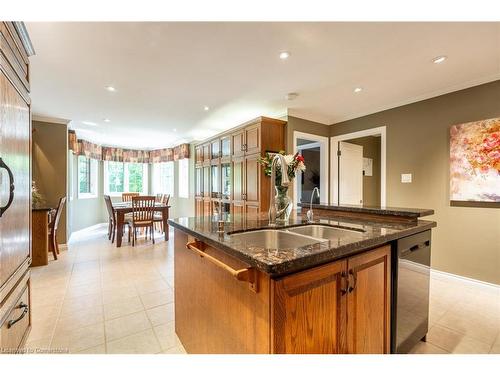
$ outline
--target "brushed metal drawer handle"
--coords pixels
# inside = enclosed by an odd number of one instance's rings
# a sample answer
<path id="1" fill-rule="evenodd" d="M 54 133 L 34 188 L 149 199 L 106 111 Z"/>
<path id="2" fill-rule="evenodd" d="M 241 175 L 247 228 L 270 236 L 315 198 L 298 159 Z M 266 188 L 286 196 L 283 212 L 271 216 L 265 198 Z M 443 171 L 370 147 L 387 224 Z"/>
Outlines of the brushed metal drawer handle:
<path id="1" fill-rule="evenodd" d="M 238 280 L 248 282 L 249 286 L 252 291 L 257 292 L 257 288 L 256 275 L 255 270 L 251 267 L 236 270 L 202 250 L 197 247 L 198 242 L 196 241 L 186 243 L 186 247 L 194 252 L 201 257 L 206 259 L 229 273 Z"/>
<path id="2" fill-rule="evenodd" d="M 24 309 L 21 315 L 16 319 L 10 320 L 7 324 L 7 328 L 9 329 L 13 326 L 18 322 L 24 318 L 25 316 L 29 311 L 29 307 L 23 302 L 21 302 L 17 308 L 20 308 Z"/>

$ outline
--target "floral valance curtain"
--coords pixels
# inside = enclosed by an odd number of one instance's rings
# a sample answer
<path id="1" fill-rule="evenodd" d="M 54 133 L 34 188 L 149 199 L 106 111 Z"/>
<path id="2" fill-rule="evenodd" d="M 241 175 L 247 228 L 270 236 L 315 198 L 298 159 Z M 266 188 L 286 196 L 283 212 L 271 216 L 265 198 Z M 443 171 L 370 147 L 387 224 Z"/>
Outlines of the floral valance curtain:
<path id="1" fill-rule="evenodd" d="M 182 144 L 173 148 L 168 148 L 150 151 L 142 150 L 132 150 L 113 147 L 100 146 L 84 140 L 77 139 L 76 133 L 71 129 L 68 134 L 68 139 L 69 149 L 78 155 L 84 155 L 89 158 L 100 160 L 109 161 L 137 163 L 156 163 L 180 160 L 180 159 L 189 158 L 190 151 L 189 144 Z"/>
<path id="2" fill-rule="evenodd" d="M 79 155 L 83 155 L 88 158 L 100 160 L 102 159 L 102 147 L 96 144 L 83 140 L 78 140 L 78 150 L 77 154 Z"/>

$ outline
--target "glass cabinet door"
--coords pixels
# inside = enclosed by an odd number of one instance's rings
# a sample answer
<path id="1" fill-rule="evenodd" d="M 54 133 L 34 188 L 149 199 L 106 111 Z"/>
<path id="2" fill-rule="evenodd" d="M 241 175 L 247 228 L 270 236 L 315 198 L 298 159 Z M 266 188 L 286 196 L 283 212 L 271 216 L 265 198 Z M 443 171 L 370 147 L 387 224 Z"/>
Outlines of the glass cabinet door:
<path id="1" fill-rule="evenodd" d="M 211 193 L 211 197 L 214 198 L 220 198 L 219 193 L 220 193 L 219 186 L 219 167 L 216 165 L 212 166 L 211 167 L 211 188 L 212 186 Z"/>
<path id="2" fill-rule="evenodd" d="M 231 166 L 228 162 L 227 164 L 222 164 L 221 169 L 221 175 L 222 182 L 221 186 L 222 198 L 225 199 L 230 199 L 231 197 Z"/>
<path id="3" fill-rule="evenodd" d="M 210 167 L 204 167 L 203 170 L 203 194 L 205 197 L 209 197 L 210 195 Z"/>
<path id="4" fill-rule="evenodd" d="M 229 136 L 221 139 L 221 145 L 222 157 L 229 157 L 231 154 L 231 139 Z"/>
<path id="5" fill-rule="evenodd" d="M 196 177 L 195 175 L 196 183 L 195 190 L 196 188 L 195 195 L 198 196 L 202 196 L 203 194 L 203 179 L 202 168 L 197 168 L 195 169 Z"/>
<path id="6" fill-rule="evenodd" d="M 211 142 L 211 155 L 212 159 L 218 159 L 220 156 L 220 143 L 219 139 L 218 139 Z"/>

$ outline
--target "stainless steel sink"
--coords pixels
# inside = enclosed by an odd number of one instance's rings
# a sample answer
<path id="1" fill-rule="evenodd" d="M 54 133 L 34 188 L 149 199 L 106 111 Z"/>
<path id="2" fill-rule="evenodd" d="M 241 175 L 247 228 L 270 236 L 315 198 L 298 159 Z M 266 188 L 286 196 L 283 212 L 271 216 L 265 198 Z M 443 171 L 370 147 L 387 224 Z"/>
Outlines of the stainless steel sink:
<path id="1" fill-rule="evenodd" d="M 286 229 L 290 232 L 303 235 L 321 239 L 332 240 L 337 240 L 346 238 L 353 239 L 361 239 L 363 235 L 362 236 L 362 231 L 339 228 L 332 227 L 323 225 L 312 224 L 303 226 L 290 228 Z"/>
<path id="2" fill-rule="evenodd" d="M 312 238 L 302 234 L 279 230 L 258 230 L 254 231 L 231 234 L 230 238 L 237 239 L 249 246 L 253 246 L 268 249 L 281 249 L 301 247 L 324 241 L 322 238 Z"/>

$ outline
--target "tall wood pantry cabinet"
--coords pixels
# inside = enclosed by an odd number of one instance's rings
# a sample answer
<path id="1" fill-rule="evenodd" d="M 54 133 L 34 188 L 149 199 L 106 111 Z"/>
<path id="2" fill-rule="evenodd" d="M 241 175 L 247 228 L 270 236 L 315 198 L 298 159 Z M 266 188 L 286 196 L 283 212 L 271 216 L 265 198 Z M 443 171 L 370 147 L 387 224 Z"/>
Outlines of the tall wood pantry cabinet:
<path id="1" fill-rule="evenodd" d="M 0 347 L 3 353 L 16 352 L 23 346 L 31 328 L 30 280 L 31 244 L 31 125 L 29 71 L 29 56 L 33 54 L 33 49 L 23 22 L 0 22 Z"/>
<path id="2" fill-rule="evenodd" d="M 270 184 L 270 178 L 264 175 L 264 169 L 258 162 L 259 156 L 264 156 L 266 152 L 278 152 L 285 149 L 285 121 L 264 117 L 259 117 L 205 141 L 195 147 L 195 206 L 196 216 L 210 215 L 222 213 L 228 213 L 235 214 L 246 213 L 250 214 L 268 210 L 269 206 Z"/>

